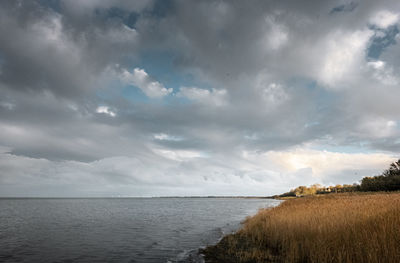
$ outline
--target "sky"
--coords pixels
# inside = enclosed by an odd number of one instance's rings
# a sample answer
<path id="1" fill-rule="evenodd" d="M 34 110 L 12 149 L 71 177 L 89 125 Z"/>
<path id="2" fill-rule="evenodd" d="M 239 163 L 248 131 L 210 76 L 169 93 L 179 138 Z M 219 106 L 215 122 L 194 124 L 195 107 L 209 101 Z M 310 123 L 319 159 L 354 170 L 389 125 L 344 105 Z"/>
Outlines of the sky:
<path id="1" fill-rule="evenodd" d="M 400 33 L 400 4 L 399 0 L 327 1 L 278 1 L 126 0 L 1 0 L 0 5 L 0 196 L 49 197 L 253 195 L 271 195 L 285 192 L 297 186 L 317 183 L 328 185 L 357 183 L 365 176 L 378 175 L 400 156 Z"/>

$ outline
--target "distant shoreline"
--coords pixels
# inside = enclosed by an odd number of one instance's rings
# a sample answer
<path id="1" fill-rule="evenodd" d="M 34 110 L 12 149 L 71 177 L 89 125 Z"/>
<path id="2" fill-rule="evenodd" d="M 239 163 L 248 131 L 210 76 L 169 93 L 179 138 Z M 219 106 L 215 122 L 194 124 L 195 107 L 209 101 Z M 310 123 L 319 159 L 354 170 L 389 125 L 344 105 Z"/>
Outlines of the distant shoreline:
<path id="1" fill-rule="evenodd" d="M 136 196 L 128 197 L 124 197 L 120 196 L 122 197 L 0 197 L 0 199 L 147 199 L 168 198 L 181 198 L 192 199 L 190 198 L 197 199 L 217 198 L 234 199 L 278 199 L 272 196 L 160 196 L 138 197 L 134 197 Z"/>

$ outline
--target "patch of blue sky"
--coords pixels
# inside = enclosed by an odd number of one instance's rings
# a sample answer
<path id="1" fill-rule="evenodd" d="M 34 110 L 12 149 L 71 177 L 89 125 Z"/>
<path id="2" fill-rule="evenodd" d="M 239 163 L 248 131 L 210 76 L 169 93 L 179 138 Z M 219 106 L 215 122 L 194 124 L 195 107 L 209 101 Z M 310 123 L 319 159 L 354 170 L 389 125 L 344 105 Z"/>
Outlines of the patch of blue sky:
<path id="1" fill-rule="evenodd" d="M 151 14 L 158 17 L 164 17 L 172 11 L 170 10 L 174 8 L 173 7 L 174 2 L 171 0 L 156 0 L 154 3 L 153 7 L 150 11 L 150 15 Z"/>
<path id="2" fill-rule="evenodd" d="M 365 142 L 359 142 L 358 145 L 352 144 L 354 145 L 333 145 L 325 144 L 325 143 L 321 145 L 312 146 L 311 149 L 320 151 L 324 151 L 337 153 L 358 154 L 358 153 L 367 154 L 376 153 L 377 151 L 376 150 L 372 150 L 368 147 L 369 143 Z"/>
<path id="3" fill-rule="evenodd" d="M 111 7 L 107 9 L 96 9 L 95 14 L 102 17 L 110 19 L 118 19 L 122 21 L 125 25 L 131 28 L 135 28 L 135 25 L 140 16 L 140 15 L 149 16 L 154 16 L 160 18 L 166 16 L 169 12 L 173 5 L 172 1 L 168 0 L 158 0 L 154 2 L 153 7 L 143 10 L 140 14 L 136 12 L 130 12 L 118 7 Z"/>
<path id="4" fill-rule="evenodd" d="M 101 19 L 117 19 L 121 20 L 124 24 L 132 28 L 134 28 L 134 26 L 136 22 L 139 15 L 138 13 L 134 12 L 130 12 L 120 8 L 111 6 L 110 8 L 96 8 L 94 11 L 94 15 L 95 15 Z M 39 4 L 43 6 L 51 9 L 55 11 L 55 12 L 62 13 L 63 11 L 63 5 L 60 0 L 38 0 Z M 88 0 L 84 0 L 82 1 L 86 1 Z"/>
<path id="5" fill-rule="evenodd" d="M 337 100 L 339 95 L 338 93 L 331 90 L 326 89 L 320 86 L 319 86 L 317 82 L 309 78 L 305 78 L 297 77 L 295 78 L 290 79 L 290 80 L 287 84 L 288 86 L 298 90 L 302 88 L 308 90 L 314 97 L 312 98 L 318 102 L 317 104 L 318 110 L 319 110 L 330 107 L 330 106 L 334 105 Z"/>
<path id="6" fill-rule="evenodd" d="M 195 87 L 207 89 L 211 89 L 211 86 L 207 83 L 199 81 L 192 74 L 177 67 L 174 62 L 177 56 L 173 52 L 152 50 L 150 51 L 142 52 L 137 59 L 131 61 L 128 66 L 130 72 L 135 68 L 143 69 L 151 78 L 161 83 L 167 89 L 172 88 L 173 92 L 162 99 L 150 99 L 137 87 L 129 85 L 124 86 L 122 90 L 122 95 L 127 99 L 131 101 L 149 102 L 166 103 L 190 103 L 190 101 L 183 97 L 176 96 L 181 86 L 190 87 Z"/>
<path id="7" fill-rule="evenodd" d="M 152 99 L 145 95 L 143 91 L 138 88 L 134 86 L 128 85 L 124 85 L 121 91 L 121 94 L 123 97 L 131 102 L 150 103 L 153 101 L 155 101 L 155 99 Z M 156 99 L 156 101 L 160 101 L 160 99 Z"/>
<path id="8" fill-rule="evenodd" d="M 43 6 L 45 6 L 52 9 L 56 12 L 60 13 L 62 9 L 62 5 L 60 4 L 60 0 L 39 0 L 39 3 Z"/>
<path id="9" fill-rule="evenodd" d="M 126 25 L 134 29 L 134 27 L 138 18 L 140 14 L 136 12 L 131 12 L 115 6 L 112 6 L 106 9 L 102 8 L 96 8 L 94 11 L 95 15 L 103 18 L 114 19 L 120 19 Z M 170 11 L 173 7 L 173 0 L 156 0 L 152 6 L 142 11 L 144 15 L 148 16 L 165 17 Z M 41 5 L 50 8 L 59 13 L 62 13 L 63 5 L 60 0 L 37 0 Z M 81 0 L 84 1 L 89 1 L 87 0 Z"/>
<path id="10" fill-rule="evenodd" d="M 148 97 L 138 88 L 134 86 L 125 84 L 121 80 L 115 79 L 107 82 L 105 86 L 102 88 L 97 89 L 96 94 L 97 98 L 104 102 L 117 100 L 121 98 L 121 95 L 125 99 L 133 103 L 148 103 L 152 100 Z"/>
<path id="11" fill-rule="evenodd" d="M 388 46 L 396 44 L 396 37 L 399 32 L 400 32 L 397 26 L 395 25 L 391 26 L 386 29 L 380 29 L 374 26 L 370 26 L 371 29 L 375 31 L 375 34 L 367 50 L 367 57 L 368 59 L 377 60 L 385 50 Z"/>
<path id="12" fill-rule="evenodd" d="M 141 53 L 137 62 L 138 63 L 131 68 L 137 67 L 143 69 L 153 78 L 158 81 L 162 84 L 167 88 L 173 88 L 173 94 L 177 92 L 181 86 L 190 85 L 194 85 L 194 76 L 191 74 L 185 73 L 178 69 L 174 63 L 176 56 L 173 52 L 167 51 L 158 51 L 152 50 Z"/>
<path id="13" fill-rule="evenodd" d="M 343 4 L 335 7 L 330 10 L 329 14 L 333 14 L 343 12 L 352 12 L 358 5 L 358 3 L 352 2 L 351 2 L 347 4 Z"/>
<path id="14" fill-rule="evenodd" d="M 108 9 L 104 11 L 103 10 L 105 16 L 109 18 L 119 19 L 123 22 L 122 23 L 131 28 L 134 28 L 138 18 L 139 18 L 139 14 L 135 12 L 129 12 L 120 8 L 114 7 L 112 7 Z M 97 15 L 102 15 L 102 10 L 96 10 Z"/>

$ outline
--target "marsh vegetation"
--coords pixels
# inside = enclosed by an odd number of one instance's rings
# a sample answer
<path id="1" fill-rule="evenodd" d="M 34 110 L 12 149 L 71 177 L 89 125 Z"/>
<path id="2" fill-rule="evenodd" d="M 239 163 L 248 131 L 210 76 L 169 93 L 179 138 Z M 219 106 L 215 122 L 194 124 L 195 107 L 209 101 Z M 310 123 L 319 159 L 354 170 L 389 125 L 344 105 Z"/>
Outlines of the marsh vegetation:
<path id="1" fill-rule="evenodd" d="M 203 251 L 207 262 L 231 262 L 324 262 L 400 262 L 400 192 L 390 193 L 350 193 L 310 196 L 288 200 L 276 207 L 259 211 L 259 213 L 245 221 L 241 230 L 236 233 L 224 237 L 217 245 L 208 247 Z"/>

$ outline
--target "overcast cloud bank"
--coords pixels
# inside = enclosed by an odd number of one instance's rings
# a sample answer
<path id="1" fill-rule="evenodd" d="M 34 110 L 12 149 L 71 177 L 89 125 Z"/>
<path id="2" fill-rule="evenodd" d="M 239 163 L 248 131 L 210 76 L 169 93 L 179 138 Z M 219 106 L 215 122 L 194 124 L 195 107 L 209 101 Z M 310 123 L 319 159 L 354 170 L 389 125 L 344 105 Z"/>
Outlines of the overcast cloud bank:
<path id="1" fill-rule="evenodd" d="M 210 195 L 269 195 L 284 192 L 297 185 L 353 183 L 365 176 L 378 174 L 400 155 L 399 85 L 400 49 L 399 39 L 400 3 L 396 1 L 123 1 L 22 1 L 4 0 L 0 5 L 0 196 L 119 196 Z"/>

